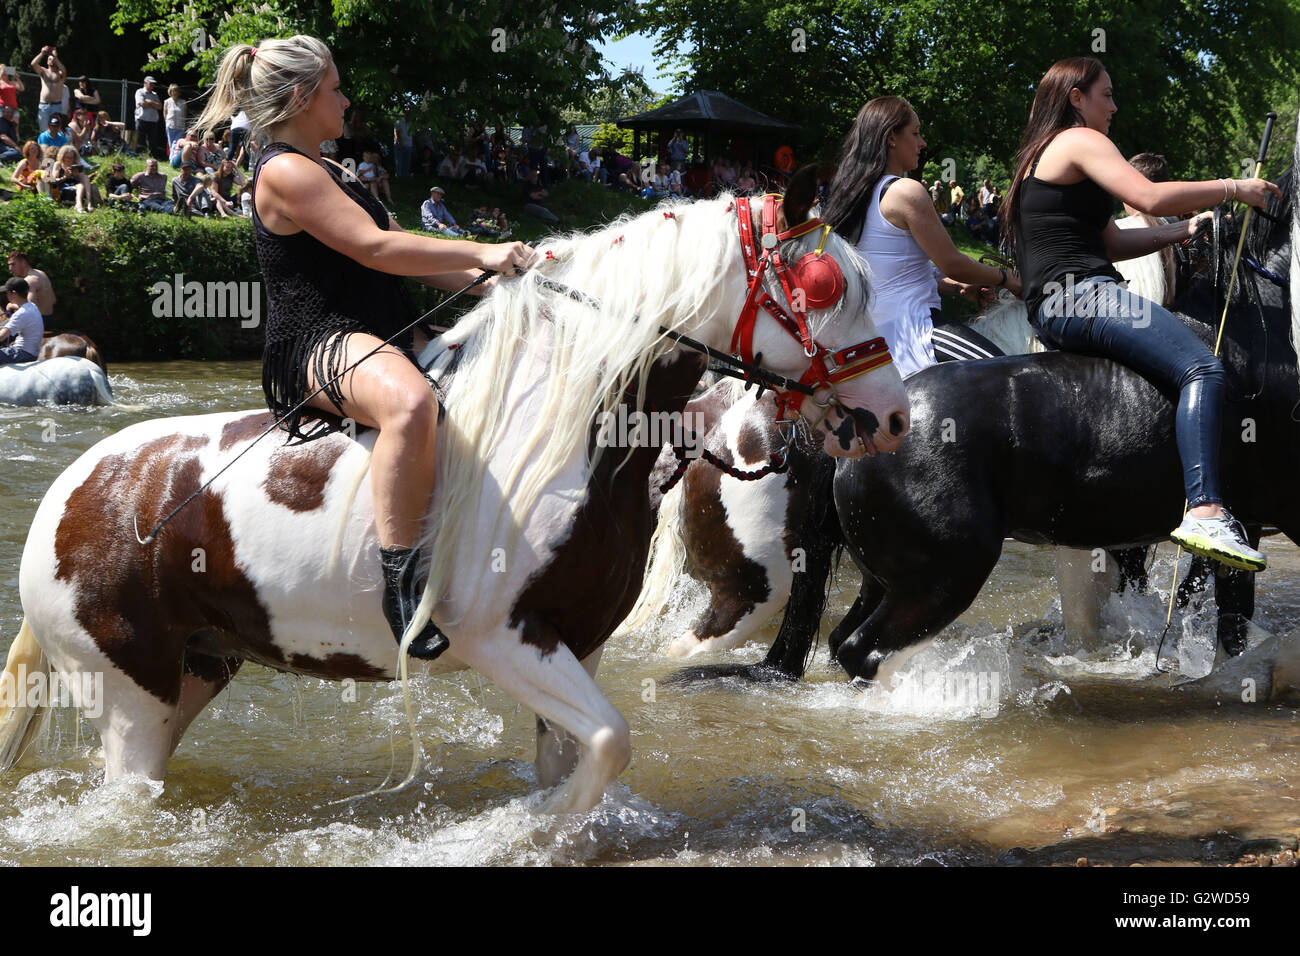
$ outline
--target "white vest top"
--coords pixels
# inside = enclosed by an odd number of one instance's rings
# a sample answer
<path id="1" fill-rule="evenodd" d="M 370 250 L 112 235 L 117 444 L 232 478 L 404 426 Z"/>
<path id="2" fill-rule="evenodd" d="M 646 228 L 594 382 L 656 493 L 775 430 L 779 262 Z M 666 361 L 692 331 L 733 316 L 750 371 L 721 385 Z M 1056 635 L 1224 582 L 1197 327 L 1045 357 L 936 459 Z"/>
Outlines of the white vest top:
<path id="1" fill-rule="evenodd" d="M 878 331 L 886 339 L 901 376 L 906 377 L 936 362 L 932 340 L 933 324 L 930 311 L 941 307 L 936 273 L 929 259 L 909 232 L 888 222 L 880 212 L 880 195 L 885 186 L 897 177 L 882 176 L 865 216 L 858 249 L 871 269 L 871 315 Z"/>

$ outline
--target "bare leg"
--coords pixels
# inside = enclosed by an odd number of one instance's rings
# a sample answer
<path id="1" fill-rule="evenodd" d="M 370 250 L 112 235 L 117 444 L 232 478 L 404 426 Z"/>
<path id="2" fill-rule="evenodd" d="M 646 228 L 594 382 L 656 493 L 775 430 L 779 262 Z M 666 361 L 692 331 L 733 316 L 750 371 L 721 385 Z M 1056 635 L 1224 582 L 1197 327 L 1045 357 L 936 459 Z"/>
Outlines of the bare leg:
<path id="1" fill-rule="evenodd" d="M 371 471 L 372 497 L 380 543 L 384 547 L 411 547 L 418 541 L 422 520 L 428 508 L 435 477 L 434 454 L 437 430 L 437 402 L 421 372 L 398 350 L 388 345 L 342 377 L 343 413 L 361 424 L 380 429 L 372 452 Z M 350 333 L 347 340 L 345 364 L 351 364 L 382 343 L 377 337 L 362 333 Z M 323 393 L 311 399 L 311 406 L 337 413 Z M 315 389 L 320 383 L 313 379 L 309 387 Z"/>

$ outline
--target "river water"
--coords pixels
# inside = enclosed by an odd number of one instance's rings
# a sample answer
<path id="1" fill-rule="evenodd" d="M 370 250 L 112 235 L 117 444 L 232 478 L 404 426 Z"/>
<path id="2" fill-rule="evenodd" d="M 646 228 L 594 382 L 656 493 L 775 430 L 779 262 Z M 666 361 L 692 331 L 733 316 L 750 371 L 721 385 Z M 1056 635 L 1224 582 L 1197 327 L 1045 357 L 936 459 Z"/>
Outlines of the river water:
<path id="1" fill-rule="evenodd" d="M 805 681 L 757 687 L 734 680 L 683 686 L 670 681 L 680 666 L 659 653 L 687 622 L 700 593 L 687 585 L 654 631 L 616 637 L 607 645 L 598 680 L 633 728 L 634 760 L 592 813 L 556 818 L 535 815 L 534 717 L 473 672 L 413 682 L 425 768 L 405 791 L 355 799 L 407 765 L 410 751 L 398 685 L 338 685 L 247 665 L 190 729 L 172 761 L 162 794 L 140 781 L 102 788 L 95 730 L 70 708 L 55 708 L 36 759 L 0 776 L 0 864 L 695 864 L 704 863 L 847 864 L 1042 862 L 1231 861 L 1256 839 L 1292 844 L 1300 828 L 1300 719 L 1286 702 L 1243 702 L 1242 682 L 1174 689 L 1174 682 L 1206 673 L 1212 661 L 1213 601 L 1180 618 L 1161 655 L 1172 676 L 1153 674 L 1164 610 L 1157 596 L 1113 598 L 1103 613 L 1103 644 L 1085 652 L 1064 636 L 1049 550 L 1012 543 L 975 606 L 880 688 L 851 687 L 820 646 Z M 7 648 L 22 618 L 17 589 L 20 556 L 32 515 L 50 482 L 83 451 L 113 431 L 148 418 L 260 406 L 257 362 L 118 364 L 110 369 L 119 408 L 0 409 L 0 648 Z M 1300 624 L 1300 551 L 1277 536 L 1265 542 L 1271 569 L 1259 576 L 1255 642 Z M 830 607 L 845 610 L 857 586 L 850 571 L 841 568 Z M 766 643 L 712 657 L 715 663 L 761 659 Z M 1164 546 L 1151 577 L 1167 589 L 1173 553 Z"/>

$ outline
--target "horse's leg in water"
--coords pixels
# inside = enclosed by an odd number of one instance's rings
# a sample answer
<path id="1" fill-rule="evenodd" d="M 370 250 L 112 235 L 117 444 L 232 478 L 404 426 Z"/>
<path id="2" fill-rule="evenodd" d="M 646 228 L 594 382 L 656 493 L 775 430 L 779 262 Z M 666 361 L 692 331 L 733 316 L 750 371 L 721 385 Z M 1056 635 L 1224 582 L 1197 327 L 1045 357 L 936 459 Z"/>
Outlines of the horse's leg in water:
<path id="1" fill-rule="evenodd" d="M 578 763 L 579 755 L 578 741 L 561 726 L 552 724 L 539 717 L 537 721 L 537 752 L 535 764 L 539 785 L 545 790 L 557 785 L 573 772 Z M 581 661 L 583 667 L 594 680 L 603 648 L 599 648 Z"/>
<path id="2" fill-rule="evenodd" d="M 1245 650 L 1249 623 L 1255 608 L 1255 574 L 1231 568 L 1214 561 L 1215 594 L 1217 609 L 1217 637 L 1222 650 L 1230 657 L 1238 656 Z M 1258 548 L 1262 530 L 1261 525 L 1246 525 L 1245 529 L 1252 548 Z"/>
<path id="3" fill-rule="evenodd" d="M 862 584 L 858 595 L 853 604 L 845 615 L 836 625 L 828 637 L 828 648 L 832 658 L 836 657 L 839 649 L 846 639 L 862 626 L 877 608 L 884 596 L 884 589 L 874 578 L 864 574 Z"/>
<path id="4" fill-rule="evenodd" d="M 961 562 L 947 568 L 933 565 L 920 572 L 886 582 L 883 599 L 865 622 L 839 645 L 835 659 L 852 675 L 871 681 L 888 655 L 936 634 L 953 621 L 973 603 L 999 558 L 1001 539 L 994 543 L 972 543 L 972 547 L 951 558 Z"/>
<path id="5" fill-rule="evenodd" d="M 557 724 L 575 737 L 582 749 L 574 772 L 542 805 L 543 812 L 582 812 L 599 804 L 606 786 L 626 767 L 632 754 L 628 723 L 603 694 L 587 671 L 550 626 L 530 614 L 516 627 L 504 627 L 456 644 L 456 654 L 461 660 L 493 681 L 505 692 L 550 724 Z"/>
<path id="6" fill-rule="evenodd" d="M 220 658 L 190 653 L 186 654 L 182 681 L 169 753 L 174 753 L 185 731 L 207 704 L 211 702 L 230 681 L 243 663 L 240 658 Z"/>
<path id="7" fill-rule="evenodd" d="M 798 679 L 803 674 L 825 610 L 827 585 L 837 548 L 843 542 L 833 498 L 834 460 L 819 454 L 813 460 L 806 484 L 809 494 L 792 543 L 802 551 L 804 565 L 794 573 L 779 632 L 762 665 L 792 679 Z"/>

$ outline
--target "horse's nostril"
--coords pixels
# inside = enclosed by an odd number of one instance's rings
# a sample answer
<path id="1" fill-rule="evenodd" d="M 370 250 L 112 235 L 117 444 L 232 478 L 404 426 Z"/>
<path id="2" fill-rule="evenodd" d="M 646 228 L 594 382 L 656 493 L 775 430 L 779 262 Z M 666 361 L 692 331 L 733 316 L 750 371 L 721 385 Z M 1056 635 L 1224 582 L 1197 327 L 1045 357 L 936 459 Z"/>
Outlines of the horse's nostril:
<path id="1" fill-rule="evenodd" d="M 894 412 L 889 418 L 891 435 L 900 436 L 906 433 L 908 426 L 905 416 L 899 412 Z"/>

